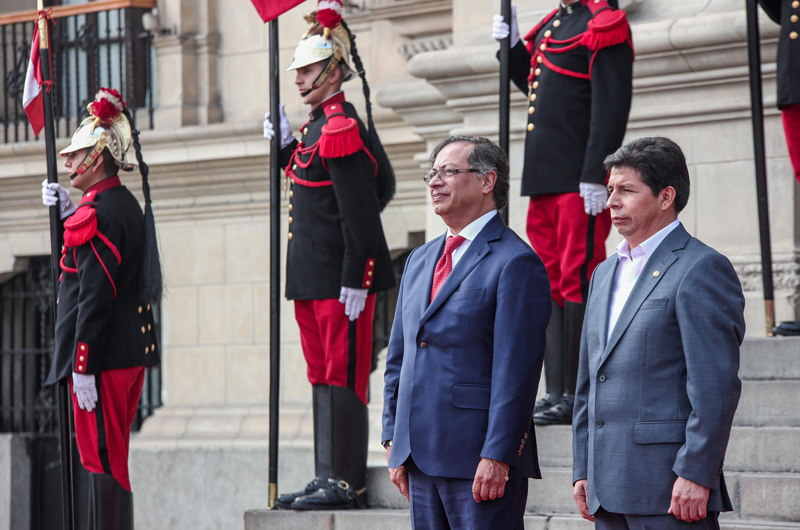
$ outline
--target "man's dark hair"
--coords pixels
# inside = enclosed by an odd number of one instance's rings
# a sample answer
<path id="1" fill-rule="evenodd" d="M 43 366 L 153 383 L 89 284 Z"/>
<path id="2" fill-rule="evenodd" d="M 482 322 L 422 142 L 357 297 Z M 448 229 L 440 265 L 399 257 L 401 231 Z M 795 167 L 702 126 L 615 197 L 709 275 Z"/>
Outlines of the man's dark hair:
<path id="1" fill-rule="evenodd" d="M 103 160 L 102 164 L 105 174 L 109 177 L 117 175 L 119 171 L 119 166 L 116 162 L 109 150 L 106 147 L 101 153 Z"/>
<path id="2" fill-rule="evenodd" d="M 482 177 L 487 173 L 493 171 L 498 175 L 493 190 L 493 199 L 497 210 L 503 209 L 508 203 L 510 180 L 508 158 L 502 149 L 490 140 L 484 137 L 452 136 L 439 142 L 434 149 L 429 160 L 432 168 L 438 155 L 444 147 L 454 143 L 467 143 L 472 145 L 470 152 L 467 157 L 467 162 L 472 169 L 476 169 L 478 177 Z"/>
<path id="3" fill-rule="evenodd" d="M 605 158 L 604 163 L 605 172 L 609 172 L 615 168 L 629 168 L 637 171 L 642 182 L 650 188 L 654 196 L 664 189 L 671 186 L 675 189 L 676 195 L 673 203 L 676 213 L 682 212 L 688 201 L 690 193 L 690 182 L 689 173 L 684 154 L 679 146 L 670 139 L 663 137 L 644 137 L 632 141 L 619 148 L 616 152 Z"/>

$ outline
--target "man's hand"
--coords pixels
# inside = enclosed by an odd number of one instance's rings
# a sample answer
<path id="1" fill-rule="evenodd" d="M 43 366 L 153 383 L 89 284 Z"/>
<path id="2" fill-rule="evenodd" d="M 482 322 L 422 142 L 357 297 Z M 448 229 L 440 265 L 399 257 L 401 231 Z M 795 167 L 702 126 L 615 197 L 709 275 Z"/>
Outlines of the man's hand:
<path id="1" fill-rule="evenodd" d="M 95 376 L 87 374 L 80 374 L 73 372 L 72 376 L 73 382 L 73 393 L 76 395 L 78 403 L 80 409 L 90 412 L 95 408 L 98 399 L 95 384 Z"/>
<path id="2" fill-rule="evenodd" d="M 693 522 L 705 518 L 707 514 L 707 506 L 709 494 L 709 489 L 701 485 L 680 477 L 674 483 L 671 502 L 668 513 L 673 514 L 676 518 L 685 522 Z"/>
<path id="3" fill-rule="evenodd" d="M 293 137 L 290 123 L 285 112 L 285 104 L 281 103 L 279 106 L 281 138 L 281 148 L 284 148 L 292 142 Z M 265 114 L 263 125 L 263 135 L 265 139 L 270 140 L 274 137 L 274 132 L 271 120 L 270 111 Z"/>
<path id="4" fill-rule="evenodd" d="M 345 315 L 348 316 L 350 321 L 355 321 L 363 310 L 368 296 L 369 290 L 365 289 L 342 287 L 340 291 L 340 295 L 339 302 L 345 305 Z"/>
<path id="5" fill-rule="evenodd" d="M 519 33 L 516 15 L 516 6 L 512 6 L 511 25 L 507 24 L 501 14 L 494 14 L 492 28 L 492 36 L 494 40 L 499 41 L 509 37 L 509 32 L 511 37 L 510 42 L 511 47 L 515 46 L 519 40 Z"/>
<path id="6" fill-rule="evenodd" d="M 396 468 L 389 468 L 390 479 L 395 485 L 399 491 L 406 499 L 409 503 L 409 486 L 407 468 L 402 465 Z M 387 446 L 386 448 L 387 460 L 387 464 L 391 451 L 391 446 Z"/>
<path id="7" fill-rule="evenodd" d="M 573 492 L 573 497 L 576 503 L 580 513 L 583 518 L 594 523 L 595 518 L 589 512 L 587 496 L 587 479 L 575 481 Z"/>
<path id="8" fill-rule="evenodd" d="M 482 458 L 477 468 L 472 488 L 473 496 L 476 502 L 491 500 L 495 500 L 503 497 L 509 468 L 508 464 L 494 460 Z"/>
<path id="9" fill-rule="evenodd" d="M 584 199 L 585 214 L 594 216 L 600 214 L 603 210 L 607 208 L 608 194 L 608 190 L 604 184 L 586 183 L 583 182 L 579 184 L 579 196 Z"/>

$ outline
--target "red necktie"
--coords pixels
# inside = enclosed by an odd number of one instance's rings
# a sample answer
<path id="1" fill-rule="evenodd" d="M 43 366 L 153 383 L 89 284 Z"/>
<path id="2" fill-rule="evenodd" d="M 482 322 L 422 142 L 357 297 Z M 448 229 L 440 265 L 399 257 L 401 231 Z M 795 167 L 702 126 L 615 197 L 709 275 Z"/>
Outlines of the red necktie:
<path id="1" fill-rule="evenodd" d="M 430 300 L 434 300 L 439 290 L 451 272 L 453 264 L 452 261 L 452 253 L 457 248 L 466 240 L 461 236 L 451 236 L 447 238 L 444 252 L 437 264 L 434 275 Z"/>

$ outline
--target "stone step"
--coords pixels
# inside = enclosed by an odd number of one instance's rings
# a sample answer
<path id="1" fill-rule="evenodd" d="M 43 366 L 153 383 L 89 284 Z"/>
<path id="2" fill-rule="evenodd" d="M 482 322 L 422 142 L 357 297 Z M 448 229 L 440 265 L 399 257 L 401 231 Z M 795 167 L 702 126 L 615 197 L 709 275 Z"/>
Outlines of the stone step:
<path id="1" fill-rule="evenodd" d="M 733 426 L 725 462 L 725 471 L 770 472 L 778 473 L 789 472 L 800 472 L 800 453 L 797 449 L 800 445 L 800 427 L 767 427 Z M 539 426 L 535 429 L 540 466 L 549 468 L 572 467 L 572 432 L 570 426 Z"/>
<path id="2" fill-rule="evenodd" d="M 726 481 L 731 497 L 734 501 L 735 512 L 725 516 L 739 520 L 758 519 L 784 521 L 800 521 L 800 473 L 762 473 L 726 472 Z M 536 514 L 578 514 L 572 495 L 572 476 L 571 469 L 563 468 L 542 468 L 542 480 L 530 480 L 527 511 Z M 368 474 L 369 505 L 373 507 L 380 508 L 401 509 L 406 507 L 407 503 L 390 481 L 387 469 L 383 467 L 370 467 Z"/>
<path id="3" fill-rule="evenodd" d="M 739 375 L 744 380 L 796 379 L 800 379 L 800 337 L 747 338 L 743 343 L 741 349 L 741 361 Z"/>
<path id="4" fill-rule="evenodd" d="M 742 386 L 742 393 L 734 419 L 734 425 L 761 426 L 800 426 L 800 380 L 774 380 L 766 381 L 744 380 Z"/>
<path id="5" fill-rule="evenodd" d="M 410 530 L 411 524 L 408 508 L 392 510 L 377 509 L 330 512 L 296 512 L 276 510 L 249 510 L 244 515 L 245 530 Z M 537 515 L 527 514 L 525 518 L 525 530 L 594 530 L 594 525 L 578 516 L 570 515 Z M 751 521 L 735 520 L 720 518 L 720 530 L 800 530 L 800 523 L 792 522 L 780 522 L 755 520 Z"/>

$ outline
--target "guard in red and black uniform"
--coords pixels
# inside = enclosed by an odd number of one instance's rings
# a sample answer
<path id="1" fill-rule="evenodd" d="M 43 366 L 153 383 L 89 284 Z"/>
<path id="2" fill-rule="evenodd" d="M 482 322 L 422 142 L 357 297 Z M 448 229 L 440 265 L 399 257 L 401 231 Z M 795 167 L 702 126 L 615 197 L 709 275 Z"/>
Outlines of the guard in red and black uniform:
<path id="1" fill-rule="evenodd" d="M 57 184 L 43 183 L 43 202 L 48 206 L 59 204 L 64 230 L 64 240 L 58 298 L 54 357 L 47 383 L 53 384 L 67 377 L 73 398 L 75 432 L 82 463 L 90 475 L 89 529 L 133 530 L 133 503 L 128 470 L 128 451 L 130 432 L 142 391 L 146 367 L 159 364 L 159 350 L 152 307 L 160 298 L 161 278 L 146 176 L 147 168 L 141 161 L 147 207 L 146 217 L 138 201 L 117 176 L 118 169 L 131 170 L 136 167 L 126 162 L 125 153 L 133 140 L 139 146 L 124 111 L 124 102 L 116 90 L 102 89 L 88 109 L 92 115 L 83 122 L 62 154 L 66 159 L 65 165 L 70 172 L 71 186 L 85 192 L 76 208 L 67 191 Z"/>
<path id="2" fill-rule="evenodd" d="M 372 361 L 372 334 L 376 293 L 393 288 L 395 281 L 391 260 L 381 225 L 380 212 L 392 196 L 394 181 L 389 163 L 369 118 L 367 129 L 340 90 L 342 82 L 356 76 L 349 65 L 350 55 L 363 80 L 363 72 L 352 35 L 341 20 L 341 2 L 326 0 L 326 8 L 306 17 L 313 24 L 298 47 L 289 70 L 297 70 L 295 83 L 304 101 L 311 109 L 308 122 L 300 128 L 301 141 L 295 139 L 281 106 L 281 155 L 286 174 L 289 201 L 286 297 L 295 301 L 295 313 L 313 392 L 315 477 L 303 491 L 278 496 L 276 507 L 311 510 L 363 507 L 365 498 L 368 425 L 367 394 Z M 269 116 L 264 122 L 265 138 L 274 137 Z M 369 116 L 369 91 L 364 83 Z"/>
<path id="3" fill-rule="evenodd" d="M 777 103 L 782 114 L 785 136 L 795 177 L 800 183 L 800 0 L 758 0 L 762 7 L 769 17 L 781 26 L 778 44 L 777 69 Z M 800 335 L 800 320 L 791 322 L 783 322 L 773 328 L 773 332 L 779 335 L 795 336 Z"/>
<path id="4" fill-rule="evenodd" d="M 522 195 L 531 197 L 526 229 L 532 246 L 544 262 L 551 282 L 553 309 L 547 337 L 545 360 L 546 397 L 537 403 L 534 418 L 537 424 L 571 423 L 575 389 L 580 339 L 589 281 L 594 268 L 605 259 L 605 241 L 612 225 L 606 208 L 607 192 L 603 160 L 622 144 L 631 103 L 633 49 L 631 33 L 625 14 L 604 0 L 564 0 L 520 41 L 514 16 L 510 28 L 499 15 L 495 16 L 492 35 L 497 40 L 511 36 L 510 72 L 513 82 L 526 95 L 528 120 L 525 144 L 525 162 L 522 174 Z"/>

